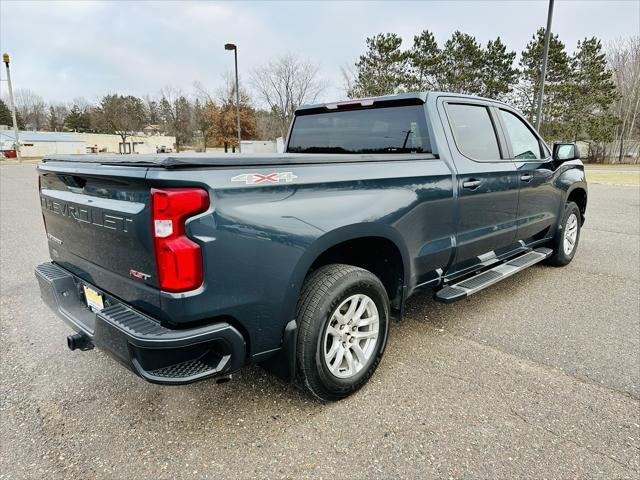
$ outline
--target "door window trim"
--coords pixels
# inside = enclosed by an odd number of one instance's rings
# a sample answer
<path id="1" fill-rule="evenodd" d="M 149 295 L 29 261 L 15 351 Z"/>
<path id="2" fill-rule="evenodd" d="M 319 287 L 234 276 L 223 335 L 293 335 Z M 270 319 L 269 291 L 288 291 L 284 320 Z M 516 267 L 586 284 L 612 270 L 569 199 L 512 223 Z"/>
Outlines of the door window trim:
<path id="1" fill-rule="evenodd" d="M 494 106 L 491 102 L 471 99 L 451 97 L 442 101 L 446 114 L 447 122 L 454 141 L 455 146 L 458 153 L 467 159 L 477 163 L 513 163 L 513 159 L 509 158 L 510 152 L 507 139 L 504 135 L 502 124 L 499 118 L 496 118 L 496 113 L 494 110 Z M 455 105 L 478 106 L 486 109 L 490 119 L 496 139 L 500 156 L 500 159 L 490 160 L 475 159 L 469 156 L 460 150 L 456 137 L 456 133 L 451 122 L 449 107 L 450 104 Z"/>

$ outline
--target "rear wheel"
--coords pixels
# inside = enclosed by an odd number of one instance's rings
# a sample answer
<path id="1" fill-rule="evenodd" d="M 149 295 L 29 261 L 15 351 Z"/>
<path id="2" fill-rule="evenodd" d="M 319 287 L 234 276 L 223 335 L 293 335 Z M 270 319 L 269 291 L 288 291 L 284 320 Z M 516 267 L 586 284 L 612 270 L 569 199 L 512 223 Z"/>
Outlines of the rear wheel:
<path id="1" fill-rule="evenodd" d="M 549 263 L 556 266 L 564 266 L 571 262 L 575 255 L 580 237 L 581 219 L 581 214 L 578 206 L 573 202 L 568 202 L 565 207 L 564 214 L 559 227 L 552 242 L 553 254 L 548 260 Z"/>
<path id="2" fill-rule="evenodd" d="M 369 271 L 349 265 L 331 264 L 320 268 L 311 274 L 305 282 L 298 305 L 297 372 L 297 382 L 322 401 L 336 400 L 346 397 L 360 388 L 367 382 L 377 367 L 383 354 L 388 332 L 389 301 L 385 290 L 379 279 Z"/>

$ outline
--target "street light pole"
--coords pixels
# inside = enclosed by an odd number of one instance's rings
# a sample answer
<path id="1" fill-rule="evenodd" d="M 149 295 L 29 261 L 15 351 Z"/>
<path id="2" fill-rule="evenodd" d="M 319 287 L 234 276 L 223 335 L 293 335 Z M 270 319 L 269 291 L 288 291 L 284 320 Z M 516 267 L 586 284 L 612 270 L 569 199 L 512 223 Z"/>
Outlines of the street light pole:
<path id="1" fill-rule="evenodd" d="M 7 79 L 9 98 L 15 139 L 15 143 L 16 153 L 19 162 L 22 162 L 22 159 L 20 147 L 19 133 L 18 129 L 16 111 L 11 79 L 10 72 L 10 58 L 8 54 L 4 52 L 3 57 L 3 62 L 5 63 Z"/>
<path id="2" fill-rule="evenodd" d="M 548 53 L 550 40 L 554 0 L 549 0 L 548 14 L 544 45 L 543 59 L 541 71 L 539 95 L 538 99 L 536 121 L 536 130 L 540 133 L 543 100 L 544 92 L 544 87 L 548 57 Z"/>
<path id="3" fill-rule="evenodd" d="M 225 50 L 234 50 L 235 74 L 236 103 L 237 117 L 237 128 L 238 148 L 238 152 L 241 152 L 241 135 L 240 112 L 240 106 L 239 83 L 238 71 L 237 52 L 237 45 L 228 43 L 230 44 L 225 44 Z"/>

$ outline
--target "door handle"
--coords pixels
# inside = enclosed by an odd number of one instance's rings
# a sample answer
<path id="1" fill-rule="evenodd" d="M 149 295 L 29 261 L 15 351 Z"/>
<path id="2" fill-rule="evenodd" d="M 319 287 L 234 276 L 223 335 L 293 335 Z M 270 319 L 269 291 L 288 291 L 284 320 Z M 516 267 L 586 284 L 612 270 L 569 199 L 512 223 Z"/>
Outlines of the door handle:
<path id="1" fill-rule="evenodd" d="M 481 183 L 481 181 L 472 179 L 468 181 L 464 181 L 462 184 L 463 188 L 470 189 L 475 189 L 479 187 Z"/>
<path id="2" fill-rule="evenodd" d="M 528 173 L 526 174 L 524 174 L 520 177 L 521 181 L 526 182 L 528 182 L 532 180 L 533 179 L 533 175 Z"/>

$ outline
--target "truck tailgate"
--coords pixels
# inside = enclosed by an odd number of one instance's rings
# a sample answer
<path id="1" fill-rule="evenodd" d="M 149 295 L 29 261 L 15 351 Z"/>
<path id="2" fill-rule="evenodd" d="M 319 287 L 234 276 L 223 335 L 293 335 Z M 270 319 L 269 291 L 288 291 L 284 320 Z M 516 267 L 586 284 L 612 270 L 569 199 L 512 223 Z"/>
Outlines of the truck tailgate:
<path id="1" fill-rule="evenodd" d="M 51 257 L 53 261 L 90 283 L 149 313 L 159 313 L 159 296 L 151 224 L 150 201 L 150 189 L 145 180 L 147 168 L 49 162 L 38 167 L 41 205 Z"/>

